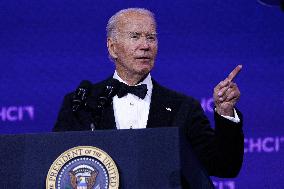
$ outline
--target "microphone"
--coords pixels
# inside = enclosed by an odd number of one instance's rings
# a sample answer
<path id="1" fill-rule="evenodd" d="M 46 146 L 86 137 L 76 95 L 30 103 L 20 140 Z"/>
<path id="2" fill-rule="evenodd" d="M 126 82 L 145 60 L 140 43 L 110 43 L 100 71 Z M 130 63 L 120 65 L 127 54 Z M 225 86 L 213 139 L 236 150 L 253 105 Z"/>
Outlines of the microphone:
<path id="1" fill-rule="evenodd" d="M 93 121 L 90 126 L 92 131 L 99 127 L 99 123 L 100 123 L 104 108 L 111 104 L 112 100 L 112 98 L 116 95 L 118 91 L 120 86 L 120 82 L 119 81 L 115 79 L 111 79 L 111 80 L 107 82 L 102 93 L 97 97 L 96 101 L 93 101 L 92 98 L 88 99 L 87 102 L 87 106 L 91 109 Z"/>
<path id="2" fill-rule="evenodd" d="M 87 99 L 89 95 L 92 85 L 91 81 L 83 80 L 78 87 L 73 95 L 72 100 L 72 111 L 75 112 L 76 112 L 80 109 L 84 107 L 86 107 L 87 103 Z"/>
<path id="3" fill-rule="evenodd" d="M 106 85 L 104 90 L 102 94 L 98 97 L 97 102 L 97 107 L 100 108 L 98 109 L 103 108 L 112 101 L 112 99 L 117 93 L 120 86 L 120 82 L 119 81 L 115 79 L 111 79 Z"/>
<path id="4" fill-rule="evenodd" d="M 119 81 L 115 79 L 110 79 L 106 84 L 102 92 L 95 100 L 93 96 L 90 95 L 90 93 L 92 88 L 92 84 L 90 81 L 84 80 L 82 81 L 74 93 L 72 99 L 72 112 L 76 112 L 84 107 L 87 112 L 91 112 L 92 116 L 88 118 L 90 118 L 90 127 L 93 132 L 99 126 L 104 108 L 112 102 L 112 97 L 114 97 L 117 93 L 120 86 L 120 82 Z"/>

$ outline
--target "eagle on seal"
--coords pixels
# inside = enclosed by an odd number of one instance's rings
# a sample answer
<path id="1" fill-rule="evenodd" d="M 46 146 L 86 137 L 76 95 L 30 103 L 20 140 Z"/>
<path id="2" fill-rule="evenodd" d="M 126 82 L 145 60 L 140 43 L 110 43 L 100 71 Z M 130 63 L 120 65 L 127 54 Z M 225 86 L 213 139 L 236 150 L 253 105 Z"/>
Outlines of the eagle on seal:
<path id="1" fill-rule="evenodd" d="M 98 174 L 98 172 L 97 171 L 93 171 L 92 170 L 91 175 L 90 177 L 86 179 L 86 177 L 79 178 L 79 181 L 78 181 L 76 176 L 74 172 L 72 171 L 69 172 L 69 173 L 71 185 L 72 185 L 72 189 L 80 189 L 84 188 L 89 189 L 93 189 L 93 188 L 95 184 L 96 178 Z M 79 182 L 80 184 L 81 182 L 82 181 L 87 183 L 87 186 L 86 187 L 82 187 L 78 186 Z"/>

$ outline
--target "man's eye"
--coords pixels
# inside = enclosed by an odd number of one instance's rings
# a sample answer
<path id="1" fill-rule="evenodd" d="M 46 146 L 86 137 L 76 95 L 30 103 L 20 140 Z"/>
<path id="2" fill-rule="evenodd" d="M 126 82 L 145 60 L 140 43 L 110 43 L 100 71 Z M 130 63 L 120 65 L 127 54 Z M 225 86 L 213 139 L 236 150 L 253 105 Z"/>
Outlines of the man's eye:
<path id="1" fill-rule="evenodd" d="M 148 36 L 147 39 L 152 40 L 156 40 L 156 37 L 152 36 Z"/>
<path id="2" fill-rule="evenodd" d="M 156 37 L 154 36 L 147 36 L 147 40 L 151 42 L 155 42 L 156 41 Z"/>
<path id="3" fill-rule="evenodd" d="M 138 35 L 132 35 L 131 38 L 136 39 L 138 38 Z"/>

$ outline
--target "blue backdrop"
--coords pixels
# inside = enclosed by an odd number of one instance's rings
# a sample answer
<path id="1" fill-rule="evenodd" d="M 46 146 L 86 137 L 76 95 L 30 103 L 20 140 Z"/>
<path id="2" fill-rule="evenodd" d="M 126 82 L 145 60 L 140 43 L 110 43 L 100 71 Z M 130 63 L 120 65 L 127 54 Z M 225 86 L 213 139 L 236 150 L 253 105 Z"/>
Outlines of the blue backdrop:
<path id="1" fill-rule="evenodd" d="M 268 188 L 284 188 L 284 120 L 284 78 L 284 14 L 278 7 L 265 7 L 254 0 L 250 1 L 244 0 L 194 0 L 182 1 L 158 0 L 154 1 L 138 0 L 111 1 L 107 0 L 96 1 L 92 0 L 48 0 L 1 0 L 0 5 L 0 62 L 1 66 L 0 75 L 0 134 L 19 133 L 49 132 L 53 126 L 64 95 L 77 87 L 81 80 L 85 79 L 97 82 L 111 75 L 114 67 L 112 62 L 108 59 L 105 28 L 107 21 L 114 13 L 123 8 L 134 7 L 142 7 L 150 9 L 155 13 L 158 24 L 159 50 L 152 76 L 163 85 L 199 99 L 208 117 L 212 120 L 213 116 L 212 111 L 213 104 L 212 95 L 214 86 L 224 79 L 236 65 L 243 64 L 243 69 L 236 80 L 242 95 L 237 107 L 244 113 L 245 151 L 245 157 L 243 169 L 237 179 L 220 179 L 214 178 L 214 185 L 219 189 Z"/>

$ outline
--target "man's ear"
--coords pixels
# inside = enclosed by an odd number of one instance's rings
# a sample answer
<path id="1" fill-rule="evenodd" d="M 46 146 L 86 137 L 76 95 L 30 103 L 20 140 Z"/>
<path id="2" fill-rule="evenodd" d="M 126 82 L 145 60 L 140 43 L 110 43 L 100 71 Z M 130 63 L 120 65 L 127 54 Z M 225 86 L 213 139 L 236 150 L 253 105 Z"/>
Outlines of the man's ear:
<path id="1" fill-rule="evenodd" d="M 116 48 L 115 41 L 114 39 L 109 37 L 108 39 L 107 37 L 107 45 L 108 51 L 110 55 L 113 59 L 117 59 L 118 57 L 116 53 Z"/>

